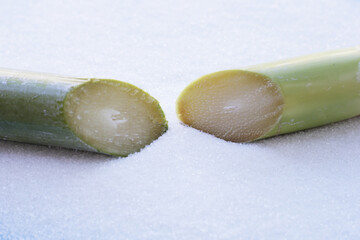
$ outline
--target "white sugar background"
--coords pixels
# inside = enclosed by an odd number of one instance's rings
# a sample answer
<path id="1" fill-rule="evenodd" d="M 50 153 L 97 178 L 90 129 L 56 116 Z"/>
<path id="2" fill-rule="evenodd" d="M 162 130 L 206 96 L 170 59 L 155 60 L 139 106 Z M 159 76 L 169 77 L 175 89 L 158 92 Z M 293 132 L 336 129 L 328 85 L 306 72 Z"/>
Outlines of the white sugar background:
<path id="1" fill-rule="evenodd" d="M 177 96 L 188 83 L 206 73 L 288 58 L 315 52 L 360 45 L 360 0 L 342 0 L 204 1 L 187 0 L 181 1 L 133 1 L 129 0 L 115 1 L 100 0 L 94 1 L 28 1 L 2 0 L 0 6 L 0 67 L 84 77 L 106 77 L 130 82 L 146 90 L 160 101 L 169 122 L 169 131 L 141 152 L 122 159 L 108 158 L 102 155 L 12 142 L 0 141 L 0 239 L 237 239 L 359 239 L 360 233 L 360 117 L 332 125 L 249 144 L 230 143 L 181 125 L 177 120 L 174 107 Z"/>

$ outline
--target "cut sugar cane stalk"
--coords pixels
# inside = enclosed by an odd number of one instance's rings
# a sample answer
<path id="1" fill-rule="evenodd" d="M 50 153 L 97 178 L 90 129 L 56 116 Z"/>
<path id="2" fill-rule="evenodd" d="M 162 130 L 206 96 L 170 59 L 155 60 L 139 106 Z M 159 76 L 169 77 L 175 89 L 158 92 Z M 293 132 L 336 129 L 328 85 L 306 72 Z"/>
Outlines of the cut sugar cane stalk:
<path id="1" fill-rule="evenodd" d="M 319 126 L 339 121 L 360 115 L 360 47 L 351 48 L 301 57 L 285 61 L 259 65 L 237 70 L 230 70 L 213 73 L 202 77 L 192 83 L 182 92 L 177 101 L 177 115 L 183 123 L 226 140 L 236 142 L 247 142 Z"/>
<path id="2" fill-rule="evenodd" d="M 0 70 L 0 139 L 62 147 L 103 153 L 116 156 L 126 156 L 143 148 L 164 133 L 167 129 L 167 123 L 158 102 L 148 94 L 140 89 L 128 83 L 107 79 L 85 79 L 16 71 L 12 70 Z"/>

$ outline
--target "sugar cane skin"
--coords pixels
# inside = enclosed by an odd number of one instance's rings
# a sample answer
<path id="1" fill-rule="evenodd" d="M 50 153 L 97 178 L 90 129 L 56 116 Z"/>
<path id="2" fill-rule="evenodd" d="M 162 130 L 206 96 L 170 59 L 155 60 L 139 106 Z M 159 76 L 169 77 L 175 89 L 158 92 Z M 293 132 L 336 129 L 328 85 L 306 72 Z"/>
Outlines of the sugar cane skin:
<path id="1" fill-rule="evenodd" d="M 0 70 L 0 139 L 70 148 L 88 151 L 100 152 L 117 156 L 125 156 L 133 152 L 138 151 L 150 142 L 150 139 L 145 139 L 149 142 L 140 143 L 133 148 L 125 151 L 108 151 L 98 146 L 94 146 L 93 142 L 89 141 L 85 142 L 76 131 L 75 127 L 70 126 L 69 117 L 69 109 L 71 110 L 68 103 L 69 93 L 79 92 L 81 88 L 87 89 L 93 85 L 103 88 L 98 84 L 113 85 L 111 88 L 117 88 L 130 96 L 139 96 L 145 101 L 149 101 L 143 105 L 150 106 L 156 127 L 157 133 L 153 136 L 154 140 L 167 130 L 167 124 L 162 111 L 157 101 L 137 87 L 123 82 L 112 80 L 104 80 L 92 79 L 88 81 L 82 79 L 43 74 L 32 73 L 9 70 Z M 100 102 L 104 96 L 93 96 Z"/>
<path id="2" fill-rule="evenodd" d="M 246 142 L 314 127 L 350 118 L 360 114 L 360 47 L 356 47 L 329 52 L 316 54 L 279 62 L 259 65 L 238 70 L 228 70 L 207 75 L 190 84 L 182 93 L 177 101 L 177 112 L 180 119 L 186 124 L 229 141 L 240 142 Z M 278 88 L 278 94 L 275 94 L 268 106 L 277 110 L 262 113 L 258 118 L 266 114 L 278 115 L 277 120 L 269 119 L 266 126 L 257 124 L 246 129 L 245 125 L 249 125 L 252 120 L 240 115 L 231 114 L 240 121 L 230 123 L 231 127 L 226 127 L 227 123 L 218 121 L 230 114 L 219 108 L 229 107 L 224 105 L 220 106 L 211 103 L 216 94 L 207 96 L 208 90 L 221 86 L 226 86 L 230 89 L 238 88 L 242 89 L 254 84 L 250 81 L 242 80 L 246 74 L 258 79 L 263 79 L 263 88 L 267 88 L 267 95 L 274 91 L 274 86 Z M 243 111 L 257 111 L 256 100 L 242 108 Z M 221 112 L 209 122 L 209 118 L 199 121 L 204 116 L 216 111 Z M 208 110 L 205 110 L 199 103 L 209 102 Z M 218 98 L 225 98 L 226 92 L 222 92 Z M 236 96 L 230 96 L 229 98 L 241 98 L 240 94 Z M 245 136 L 244 131 L 250 134 Z M 261 102 L 261 96 L 257 99 Z M 223 126 L 219 131 L 219 125 Z M 232 135 L 228 136 L 232 129 Z M 257 92 L 254 87 L 253 93 Z M 222 88 L 218 88 L 220 92 Z"/>

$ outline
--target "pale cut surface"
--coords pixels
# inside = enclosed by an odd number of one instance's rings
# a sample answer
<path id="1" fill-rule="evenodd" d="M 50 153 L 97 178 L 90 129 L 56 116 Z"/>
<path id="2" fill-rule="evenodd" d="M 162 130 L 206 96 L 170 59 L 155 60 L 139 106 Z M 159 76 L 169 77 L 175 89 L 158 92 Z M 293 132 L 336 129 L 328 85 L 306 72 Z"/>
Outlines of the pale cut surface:
<path id="1" fill-rule="evenodd" d="M 146 93 L 132 85 L 123 82 L 111 80 L 92 80 L 75 88 L 68 94 L 64 106 L 65 118 L 70 127 L 76 135 L 86 143 L 99 151 L 118 156 L 125 156 L 138 151 L 159 137 L 162 133 L 166 131 L 166 122 L 162 111 L 159 106 L 157 101 Z"/>
<path id="2" fill-rule="evenodd" d="M 229 70 L 206 75 L 188 86 L 182 93 L 177 102 L 177 112 L 181 121 L 190 126 L 228 141 L 239 142 L 248 142 L 259 138 L 271 130 L 278 121 L 281 115 L 283 107 L 283 98 L 278 86 L 267 77 L 263 75 L 251 72 L 238 70 Z"/>

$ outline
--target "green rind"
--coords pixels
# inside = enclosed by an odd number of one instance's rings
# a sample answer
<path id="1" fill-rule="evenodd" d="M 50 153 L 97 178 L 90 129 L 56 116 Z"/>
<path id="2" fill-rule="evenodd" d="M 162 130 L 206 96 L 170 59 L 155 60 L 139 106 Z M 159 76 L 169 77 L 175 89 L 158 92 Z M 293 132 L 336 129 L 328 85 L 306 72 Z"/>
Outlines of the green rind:
<path id="1" fill-rule="evenodd" d="M 7 140 L 72 148 L 89 151 L 95 151 L 93 149 L 78 139 L 68 127 L 65 122 L 63 109 L 65 97 L 72 87 L 84 82 L 69 78 L 64 78 L 53 75 L 47 75 L 9 70 L 0 70 L 0 138 Z"/>
<path id="2" fill-rule="evenodd" d="M 267 133 L 259 138 L 259 139 L 306 129 L 344 120 L 355 116 L 360 115 L 360 47 L 359 47 L 311 55 L 275 63 L 265 64 L 246 68 L 246 70 L 262 74 L 268 77 L 280 87 L 284 100 L 283 113 L 277 124 Z"/>

